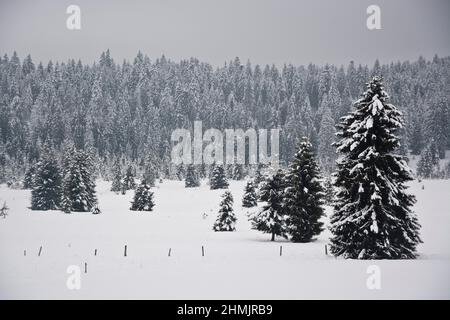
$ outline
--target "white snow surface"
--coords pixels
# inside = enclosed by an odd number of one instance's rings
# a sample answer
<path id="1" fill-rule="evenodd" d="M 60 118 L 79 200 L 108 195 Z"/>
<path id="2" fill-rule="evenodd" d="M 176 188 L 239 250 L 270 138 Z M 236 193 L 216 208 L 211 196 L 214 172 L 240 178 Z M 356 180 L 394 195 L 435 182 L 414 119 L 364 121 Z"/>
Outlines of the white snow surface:
<path id="1" fill-rule="evenodd" d="M 10 190 L 4 185 L 0 186 L 0 202 L 6 201 L 10 209 L 7 219 L 0 219 L 0 299 L 7 299 L 272 299 L 450 299 L 450 180 L 412 181 L 409 191 L 417 195 L 415 209 L 422 225 L 421 234 L 424 243 L 417 248 L 420 255 L 417 260 L 375 261 L 346 260 L 325 255 L 325 246 L 331 233 L 326 229 L 315 242 L 306 244 L 292 243 L 282 239 L 270 243 L 270 235 L 251 230 L 247 217 L 248 209 L 242 208 L 241 203 L 245 182 L 230 181 L 230 190 L 235 200 L 234 207 L 237 219 L 236 232 L 213 232 L 212 228 L 224 190 L 210 190 L 203 180 L 200 188 L 184 188 L 184 181 L 165 181 L 154 188 L 156 204 L 153 212 L 135 212 L 129 210 L 133 191 L 123 195 L 110 192 L 110 182 L 96 181 L 101 214 L 79 213 L 65 214 L 59 211 L 30 211 L 30 190 Z M 366 269 L 372 265 L 379 266 L 381 273 L 381 290 L 369 290 L 366 285 L 369 275 Z M 72 264 L 81 268 L 81 289 L 69 290 L 66 284 L 69 275 L 66 270 Z M 327 225 L 331 209 L 327 207 L 325 221 Z M 122 255 L 127 244 L 127 256 Z M 280 257 L 280 244 L 284 248 Z M 206 253 L 202 257 L 202 245 Z M 37 256 L 41 245 L 42 254 Z M 88 269 L 84 274 L 85 262 Z"/>

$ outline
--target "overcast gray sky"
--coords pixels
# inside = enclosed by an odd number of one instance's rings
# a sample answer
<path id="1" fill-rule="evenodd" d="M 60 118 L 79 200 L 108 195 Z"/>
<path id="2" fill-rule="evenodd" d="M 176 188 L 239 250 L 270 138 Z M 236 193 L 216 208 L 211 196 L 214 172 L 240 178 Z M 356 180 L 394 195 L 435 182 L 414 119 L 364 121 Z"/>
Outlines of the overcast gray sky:
<path id="1" fill-rule="evenodd" d="M 274 64 L 293 63 L 297 65 L 310 63 L 322 63 L 347 64 L 350 60 L 371 64 L 377 57 L 382 62 L 415 59 L 420 55 L 430 59 L 435 53 L 441 56 L 450 55 L 450 0 L 233 0 L 52 0 L 0 0 L 0 54 L 11 53 L 15 49 L 22 58 L 29 52 L 35 61 L 78 59 L 91 64 L 103 50 L 109 48 L 115 60 L 120 63 L 124 58 L 131 60 L 139 49 L 153 60 L 163 54 L 175 61 L 193 56 L 217 66 L 238 56 L 245 62 L 248 58 L 255 64 Z M 366 27 L 366 9 L 371 3 L 381 6 L 382 30 L 369 31 Z M 81 30 L 71 31 L 66 28 L 66 9 L 71 3 L 81 7 Z"/>

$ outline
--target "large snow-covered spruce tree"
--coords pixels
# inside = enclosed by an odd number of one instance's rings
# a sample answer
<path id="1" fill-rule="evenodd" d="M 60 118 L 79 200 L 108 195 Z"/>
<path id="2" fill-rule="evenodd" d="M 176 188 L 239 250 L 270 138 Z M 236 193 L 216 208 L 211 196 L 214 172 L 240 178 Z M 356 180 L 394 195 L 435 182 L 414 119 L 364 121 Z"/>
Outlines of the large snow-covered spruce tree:
<path id="1" fill-rule="evenodd" d="M 64 176 L 62 198 L 62 209 L 66 212 L 88 212 L 93 210 L 97 203 L 95 187 L 95 178 L 93 162 L 92 158 L 89 152 L 73 148 L 72 148 L 69 155 L 66 156 L 64 171 Z"/>
<path id="2" fill-rule="evenodd" d="M 227 191 L 223 194 L 220 206 L 219 213 L 217 218 L 213 226 L 213 231 L 235 231 L 236 217 L 233 210 L 233 198 L 231 192 Z"/>
<path id="3" fill-rule="evenodd" d="M 404 157 L 395 153 L 400 143 L 395 133 L 403 126 L 402 115 L 394 105 L 387 103 L 388 95 L 384 90 L 381 77 L 374 77 L 367 85 L 367 90 L 355 104 L 356 110 L 341 118 L 338 135 L 340 139 L 336 144 L 337 150 L 341 155 L 338 161 L 335 182 L 337 191 L 330 229 L 332 233 L 330 251 L 336 256 L 355 259 L 410 259 L 416 257 L 416 247 L 420 243 L 419 230 L 420 226 L 411 208 L 415 201 L 415 196 L 407 194 L 405 182 L 413 179 Z"/>
<path id="4" fill-rule="evenodd" d="M 281 236 L 286 237 L 286 221 L 283 208 L 284 192 L 285 187 L 284 174 L 281 169 L 277 171 L 274 175 L 268 177 L 266 181 L 263 184 L 260 190 L 260 199 L 266 202 L 262 209 L 250 218 L 252 224 L 252 228 L 256 230 L 271 234 L 271 241 L 275 241 L 275 236 Z"/>
<path id="5" fill-rule="evenodd" d="M 33 181 L 31 196 L 31 210 L 54 210 L 59 209 L 61 198 L 61 186 L 62 182 L 61 171 L 57 161 L 56 160 L 52 149 L 49 145 L 45 145 L 43 149 L 42 154 L 39 161 L 36 165 L 36 170 Z"/>
<path id="6" fill-rule="evenodd" d="M 297 152 L 286 176 L 286 187 L 284 197 L 284 208 L 287 218 L 287 230 L 292 241 L 295 242 L 309 242 L 323 230 L 323 223 L 319 221 L 324 213 L 322 206 L 323 205 L 324 191 L 321 185 L 319 168 L 312 150 L 312 145 L 306 137 L 303 137 L 299 145 Z"/>

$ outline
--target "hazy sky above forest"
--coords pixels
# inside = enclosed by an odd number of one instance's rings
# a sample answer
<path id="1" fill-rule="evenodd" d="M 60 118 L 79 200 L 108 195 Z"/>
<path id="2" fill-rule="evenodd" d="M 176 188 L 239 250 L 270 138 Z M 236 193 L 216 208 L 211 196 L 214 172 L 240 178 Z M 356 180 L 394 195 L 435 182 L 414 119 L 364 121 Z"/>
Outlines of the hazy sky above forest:
<path id="1" fill-rule="evenodd" d="M 372 65 L 377 57 L 383 63 L 401 60 L 416 59 L 421 55 L 429 59 L 436 53 L 441 56 L 450 55 L 450 1 L 446 0 L 238 0 L 23 0 L 0 0 L 0 53 L 10 55 L 15 49 L 22 59 L 29 52 L 35 61 L 79 59 L 86 63 L 91 63 L 98 58 L 101 52 L 109 48 L 116 62 L 133 59 L 139 49 L 153 60 L 164 54 L 172 60 L 179 61 L 193 56 L 217 66 L 238 56 L 244 63 L 248 58 L 255 64 L 276 64 L 291 63 L 299 65 L 311 62 L 321 64 L 327 63 L 346 64 L 351 60 Z M 381 7 L 381 30 L 368 30 L 366 26 L 366 7 L 375 3 Z M 66 28 L 66 8 L 73 3 L 81 8 L 81 30 L 71 31 Z"/>

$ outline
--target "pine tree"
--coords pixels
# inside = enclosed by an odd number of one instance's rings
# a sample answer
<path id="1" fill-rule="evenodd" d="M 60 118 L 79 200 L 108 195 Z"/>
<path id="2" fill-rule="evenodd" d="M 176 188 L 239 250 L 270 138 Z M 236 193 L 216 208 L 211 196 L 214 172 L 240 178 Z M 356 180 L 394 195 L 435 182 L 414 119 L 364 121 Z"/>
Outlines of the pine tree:
<path id="1" fill-rule="evenodd" d="M 421 241 L 419 237 L 419 224 L 415 215 L 411 210 L 416 198 L 406 193 L 406 182 L 412 180 L 411 174 L 403 156 L 394 154 L 400 143 L 395 134 L 403 125 L 401 114 L 394 105 L 387 103 L 388 96 L 379 77 L 374 77 L 367 85 L 367 90 L 355 104 L 356 110 L 341 119 L 338 136 L 340 140 L 336 143 L 337 151 L 342 154 L 338 162 L 335 183 L 337 190 L 334 212 L 330 220 L 332 236 L 330 250 L 334 255 L 354 259 L 407 259 L 416 257 L 416 247 Z"/>
<path id="2" fill-rule="evenodd" d="M 71 213 L 72 209 L 72 203 L 71 199 L 70 194 L 69 192 L 65 192 L 63 191 L 61 199 L 61 210 L 65 213 Z M 64 179 L 63 186 L 63 190 L 67 190 L 70 188 L 70 184 L 69 180 Z"/>
<path id="3" fill-rule="evenodd" d="M 67 213 L 72 212 L 88 212 L 93 210 L 97 203 L 95 187 L 95 181 L 94 168 L 91 155 L 87 152 L 79 149 L 72 149 L 72 154 L 66 156 L 66 163 L 63 187 L 62 200 L 62 210 Z"/>
<path id="4" fill-rule="evenodd" d="M 31 197 L 31 210 L 55 210 L 59 208 L 61 200 L 61 170 L 55 158 L 53 150 L 47 145 L 45 145 L 40 159 L 36 166 L 36 170 Z"/>
<path id="5" fill-rule="evenodd" d="M 411 121 L 408 125 L 410 134 L 409 140 L 409 144 L 411 149 L 411 153 L 415 155 L 420 155 L 421 152 L 424 146 L 424 134 L 422 114 L 423 112 L 421 109 L 422 112 L 413 111 L 411 117 Z"/>
<path id="6" fill-rule="evenodd" d="M 257 206 L 257 196 L 255 188 L 252 180 L 249 180 L 246 185 L 244 195 L 242 201 L 242 206 L 246 208 L 254 207 Z"/>
<path id="7" fill-rule="evenodd" d="M 262 164 L 258 164 L 256 169 L 255 171 L 255 175 L 254 179 L 255 187 L 257 187 L 258 188 L 261 183 L 265 180 L 264 173 L 263 175 L 264 165 Z"/>
<path id="8" fill-rule="evenodd" d="M 181 181 L 182 180 L 184 179 L 185 173 L 185 168 L 183 164 L 179 164 L 176 168 L 176 178 Z"/>
<path id="9" fill-rule="evenodd" d="M 133 172 L 133 168 L 130 164 L 127 168 L 127 170 L 125 176 L 123 180 L 123 186 L 125 189 L 126 190 L 133 190 L 136 188 L 135 177 Z"/>
<path id="10" fill-rule="evenodd" d="M 244 177 L 244 172 L 243 165 L 241 164 L 235 164 L 233 167 L 232 180 L 236 180 L 239 181 L 243 179 Z"/>
<path id="11" fill-rule="evenodd" d="M 334 197 L 335 196 L 334 187 L 332 181 L 332 179 L 328 177 L 329 178 L 325 178 L 323 185 L 324 193 L 324 200 L 325 204 L 330 205 L 334 204 L 333 203 Z"/>
<path id="12" fill-rule="evenodd" d="M 186 171 L 185 186 L 187 188 L 196 187 L 200 186 L 200 183 L 198 175 L 196 170 L 195 169 L 194 165 L 190 164 L 189 164 Z"/>
<path id="13" fill-rule="evenodd" d="M 153 193 L 149 184 L 144 180 L 136 189 L 133 201 L 130 210 L 135 211 L 152 211 L 154 204 L 153 197 Z"/>
<path id="14" fill-rule="evenodd" d="M 335 124 L 331 114 L 331 111 L 329 107 L 327 107 L 324 112 L 321 122 L 319 136 L 319 145 L 318 152 L 320 164 L 323 171 L 330 174 L 334 171 L 336 155 L 335 154 L 335 148 L 331 145 L 334 141 L 335 137 Z"/>
<path id="15" fill-rule="evenodd" d="M 428 140 L 433 139 L 438 151 L 438 155 L 442 160 L 445 156 L 445 151 L 448 146 L 450 142 L 450 109 L 449 104 L 446 97 L 436 96 L 438 97 L 434 97 L 426 113 L 426 131 L 428 136 Z"/>
<path id="16" fill-rule="evenodd" d="M 210 179 L 210 189 L 214 190 L 217 189 L 224 189 L 228 188 L 228 182 L 225 175 L 224 167 L 221 165 L 216 165 L 213 170 Z"/>
<path id="17" fill-rule="evenodd" d="M 275 241 L 275 236 L 279 236 L 286 237 L 286 230 L 285 217 L 283 209 L 284 189 L 285 189 L 284 176 L 283 171 L 278 170 L 274 175 L 270 176 L 262 186 L 260 191 L 262 200 L 268 202 L 263 206 L 262 210 L 250 218 L 252 225 L 252 229 L 271 234 L 271 241 Z"/>
<path id="18" fill-rule="evenodd" d="M 113 170 L 113 178 L 111 188 L 110 190 L 114 192 L 120 192 L 122 188 L 122 173 L 120 163 L 118 159 L 115 162 Z"/>
<path id="19" fill-rule="evenodd" d="M 36 166 L 34 165 L 30 165 L 27 170 L 23 181 L 23 189 L 32 189 L 33 187 L 33 183 L 36 170 Z"/>
<path id="20" fill-rule="evenodd" d="M 234 214 L 233 209 L 233 198 L 231 192 L 227 191 L 223 194 L 220 206 L 219 213 L 217 218 L 213 226 L 213 231 L 235 231 L 235 225 L 237 220 Z"/>
<path id="21" fill-rule="evenodd" d="M 145 183 L 151 187 L 155 186 L 155 181 L 158 175 L 157 170 L 155 167 L 154 163 L 150 160 L 148 158 L 147 162 L 143 176 L 143 181 L 145 181 Z"/>
<path id="22" fill-rule="evenodd" d="M 430 178 L 437 178 L 439 174 L 439 156 L 438 149 L 433 138 L 432 140 L 422 152 L 420 159 L 417 165 L 417 175 L 421 178 L 427 179 Z"/>
<path id="23" fill-rule="evenodd" d="M 205 163 L 202 163 L 202 164 L 198 166 L 198 169 L 199 179 L 203 179 L 207 177 L 208 175 L 207 171 L 207 167 Z"/>
<path id="24" fill-rule="evenodd" d="M 286 176 L 286 188 L 284 198 L 284 209 L 287 216 L 287 231 L 290 237 L 293 242 L 309 242 L 323 230 L 323 223 L 319 221 L 324 214 L 322 206 L 324 194 L 320 179 L 321 179 L 319 169 L 312 151 L 312 146 L 306 137 L 303 137 L 300 143 L 293 161 Z"/>

